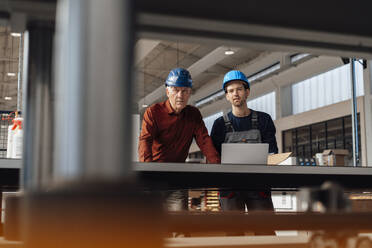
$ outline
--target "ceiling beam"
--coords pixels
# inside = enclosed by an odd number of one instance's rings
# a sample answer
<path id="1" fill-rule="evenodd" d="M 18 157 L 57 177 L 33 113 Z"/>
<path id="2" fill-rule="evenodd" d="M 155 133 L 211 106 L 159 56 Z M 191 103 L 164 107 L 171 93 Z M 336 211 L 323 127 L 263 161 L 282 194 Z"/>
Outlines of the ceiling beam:
<path id="1" fill-rule="evenodd" d="M 16 58 L 4 57 L 0 57 L 0 62 L 18 62 L 18 57 Z"/>
<path id="2" fill-rule="evenodd" d="M 282 57 L 288 55 L 288 53 L 282 52 L 263 52 L 256 58 L 246 63 L 239 65 L 236 69 L 242 71 L 247 77 L 259 71 L 280 61 L 281 61 Z M 191 96 L 189 102 L 194 105 L 197 101 L 209 96 L 209 95 L 214 93 L 221 89 L 222 86 L 223 76 L 220 76 L 206 83 L 200 88 Z"/>
<path id="3" fill-rule="evenodd" d="M 226 58 L 225 51 L 230 49 L 224 46 L 222 46 L 215 49 L 211 52 L 205 56 L 200 59 L 189 67 L 188 69 L 190 73 L 194 78 L 214 65 Z M 241 49 L 238 48 L 234 48 L 230 50 L 234 50 L 232 51 L 237 52 Z"/>
<path id="4" fill-rule="evenodd" d="M 252 100 L 260 96 L 271 92 L 275 90 L 276 88 L 281 87 L 295 83 L 300 82 L 313 76 L 315 76 L 333 69 L 339 66 L 343 65 L 341 58 L 336 57 L 322 56 L 318 56 L 320 57 L 315 57 L 298 65 L 291 67 L 286 70 L 267 78 L 260 82 L 251 85 L 251 89 L 250 93 L 249 100 Z M 225 110 L 231 108 L 230 104 L 226 101 L 225 97 L 210 104 L 203 106 L 200 110 L 203 116 L 206 117 L 216 113 L 222 110 Z M 244 67 L 240 69 L 244 71 Z"/>
<path id="5" fill-rule="evenodd" d="M 136 3 L 140 13 L 147 13 L 155 15 L 169 15 L 170 12 L 175 16 L 184 17 L 197 20 L 219 20 L 223 22 L 230 22 L 246 24 L 250 24 L 254 23 L 269 26 L 283 27 L 300 30 L 304 30 L 317 31 L 325 33 L 354 34 L 372 37 L 372 31 L 370 25 L 370 18 L 371 2 L 363 0 L 356 0 L 351 3 L 347 0 L 343 0 L 337 1 L 337 6 L 333 1 L 316 0 L 303 2 L 300 4 L 295 0 L 282 1 L 262 0 L 249 0 L 219 1 L 213 3 L 213 11 L 211 11 L 211 3 L 208 1 L 190 0 L 185 4 L 172 4 L 173 2 L 169 0 L 159 0 L 155 1 L 141 0 L 137 0 Z M 200 27 L 201 23 L 191 23 L 185 22 L 184 25 L 195 25 L 194 29 Z M 168 25 L 174 25 L 173 20 L 167 19 Z M 227 29 L 223 32 L 240 31 L 237 29 L 231 30 Z M 233 3 L 234 11 L 228 11 L 231 7 Z M 209 27 L 214 29 L 214 26 Z"/>
<path id="6" fill-rule="evenodd" d="M 47 20 L 54 21 L 56 12 L 56 0 L 36 0 L 32 1 L 28 0 L 10 0 L 6 1 L 0 1 L 0 11 L 4 13 L 9 13 L 9 17 L 11 18 L 11 15 L 15 13 L 22 13 L 27 15 L 27 20 Z"/>
<path id="7" fill-rule="evenodd" d="M 153 39 L 181 40 L 188 42 L 208 43 L 219 46 L 224 45 L 254 49 L 274 51 L 288 51 L 324 55 L 372 59 L 372 35 L 369 26 L 364 24 L 362 30 L 366 35 L 351 33 L 352 29 L 345 32 L 325 32 L 316 28 L 310 30 L 286 25 L 282 27 L 277 24 L 270 25 L 264 24 L 255 24 L 246 20 L 241 22 L 229 20 L 202 18 L 150 13 L 138 15 L 140 36 Z M 308 20 L 304 19 L 303 21 L 312 21 L 316 24 L 318 21 L 315 16 Z M 298 19 L 293 19 L 288 23 L 296 23 Z M 249 12 L 244 14 L 249 17 Z M 366 19 L 366 16 L 358 19 Z"/>
<path id="8" fill-rule="evenodd" d="M 218 47 L 212 51 L 208 54 L 201 58 L 193 64 L 187 68 L 189 71 L 192 77 L 195 78 L 202 73 L 225 58 L 226 58 L 226 56 L 224 52 L 229 48 L 222 46 Z M 138 108 L 141 109 L 148 104 L 151 104 L 157 101 L 165 96 L 165 92 L 164 85 L 162 85 L 155 90 L 149 94 L 147 95 L 138 102 Z M 236 48 L 235 48 L 231 50 L 234 50 L 237 52 L 240 49 Z M 143 104 L 146 103 L 146 105 Z"/>
<path id="9" fill-rule="evenodd" d="M 135 64 L 137 67 L 139 63 L 161 42 L 157 40 L 139 39 L 141 40 L 138 40 L 135 46 Z"/>

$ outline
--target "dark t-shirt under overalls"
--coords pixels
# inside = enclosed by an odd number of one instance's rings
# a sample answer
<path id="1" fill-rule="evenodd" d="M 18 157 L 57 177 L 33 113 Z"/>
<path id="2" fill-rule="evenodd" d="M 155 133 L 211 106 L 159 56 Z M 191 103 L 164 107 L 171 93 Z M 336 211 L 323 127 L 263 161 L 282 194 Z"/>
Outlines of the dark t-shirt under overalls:
<path id="1" fill-rule="evenodd" d="M 269 153 L 278 153 L 278 149 L 275 135 L 276 131 L 274 124 L 269 114 L 260 111 L 256 111 L 258 118 L 258 128 L 261 134 L 262 143 L 269 143 Z M 213 125 L 211 133 L 211 137 L 214 145 L 217 151 L 221 154 L 221 146 L 223 142 L 224 144 L 226 131 L 225 123 L 223 117 L 219 117 L 221 118 L 216 119 Z M 247 131 L 252 129 L 252 115 L 247 116 L 243 117 L 236 117 L 230 112 L 227 114 L 233 126 L 235 131 Z"/>
<path id="2" fill-rule="evenodd" d="M 253 129 L 258 129 L 260 135 L 259 139 L 261 143 L 269 143 L 269 153 L 277 153 L 278 151 L 275 134 L 276 130 L 273 122 L 270 116 L 264 112 L 256 111 L 252 110 L 250 115 L 243 117 L 236 117 L 230 111 L 225 118 L 225 120 L 228 116 L 228 121 L 230 121 L 232 126 L 233 131 L 229 127 L 229 123 L 224 120 L 224 116 L 216 119 L 212 128 L 211 135 L 213 142 L 217 151 L 221 154 L 221 147 L 222 143 L 231 142 L 238 142 L 236 141 L 231 141 L 232 132 L 238 133 L 240 132 L 253 131 Z M 231 191 L 221 191 L 219 195 L 223 198 L 234 198 L 234 195 L 240 194 L 243 198 L 256 199 L 258 200 L 264 198 L 270 197 L 270 189 L 260 189 L 262 190 L 254 191 L 235 192 Z M 254 114 L 256 118 L 252 120 Z M 229 136 L 225 134 L 230 133 Z M 257 143 L 256 141 L 251 143 Z"/>

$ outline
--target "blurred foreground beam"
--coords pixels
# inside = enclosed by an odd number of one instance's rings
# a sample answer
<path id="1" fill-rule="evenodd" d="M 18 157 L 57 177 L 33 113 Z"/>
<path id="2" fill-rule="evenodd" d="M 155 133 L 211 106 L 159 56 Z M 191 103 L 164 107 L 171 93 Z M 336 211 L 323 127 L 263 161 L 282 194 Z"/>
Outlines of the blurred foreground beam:
<path id="1" fill-rule="evenodd" d="M 277 230 L 303 230 L 307 231 L 312 230 L 341 231 L 372 231 L 372 212 L 354 213 L 347 213 L 343 212 L 330 214 L 328 213 L 273 213 L 258 212 L 249 214 L 235 213 L 208 213 L 192 214 L 172 213 L 167 217 L 168 231 L 173 232 L 209 232 L 222 231 L 232 232 L 237 231 L 241 232 L 245 231 L 249 232 Z"/>

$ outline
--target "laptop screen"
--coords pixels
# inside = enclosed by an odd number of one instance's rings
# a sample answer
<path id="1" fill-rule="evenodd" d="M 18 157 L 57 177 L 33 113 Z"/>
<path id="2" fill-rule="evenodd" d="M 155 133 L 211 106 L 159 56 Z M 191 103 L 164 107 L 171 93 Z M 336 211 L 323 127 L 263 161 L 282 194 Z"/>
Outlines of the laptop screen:
<path id="1" fill-rule="evenodd" d="M 226 164 L 235 164 L 266 165 L 267 161 L 269 148 L 269 144 L 263 143 L 254 144 L 246 143 L 223 143 L 221 153 L 221 163 Z"/>

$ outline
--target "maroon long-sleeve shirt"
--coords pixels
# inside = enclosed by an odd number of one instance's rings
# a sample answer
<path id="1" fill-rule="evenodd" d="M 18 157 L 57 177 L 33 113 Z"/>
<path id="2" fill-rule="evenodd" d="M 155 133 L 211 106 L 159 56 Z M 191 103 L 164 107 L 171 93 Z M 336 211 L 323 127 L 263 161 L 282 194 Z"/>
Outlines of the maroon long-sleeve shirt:
<path id="1" fill-rule="evenodd" d="M 194 138 L 209 163 L 220 163 L 220 157 L 214 146 L 203 121 L 200 111 L 196 108 L 188 105 L 178 114 L 175 113 L 170 104 L 169 100 L 155 104 L 146 109 L 143 119 L 142 126 L 142 130 L 139 139 L 139 161 L 144 162 L 185 162 L 191 143 Z"/>

